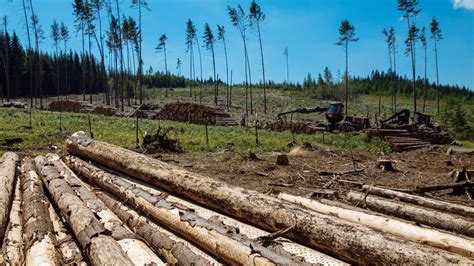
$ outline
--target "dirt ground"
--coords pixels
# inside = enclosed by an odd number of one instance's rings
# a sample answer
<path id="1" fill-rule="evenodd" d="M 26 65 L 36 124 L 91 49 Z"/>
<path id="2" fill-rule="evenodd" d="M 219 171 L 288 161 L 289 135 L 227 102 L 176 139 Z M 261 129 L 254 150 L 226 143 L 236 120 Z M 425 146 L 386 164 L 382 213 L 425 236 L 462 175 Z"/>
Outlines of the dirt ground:
<path id="1" fill-rule="evenodd" d="M 470 157 L 463 155 L 450 155 L 426 149 L 403 153 L 396 153 L 384 156 L 362 152 L 353 152 L 335 151 L 325 147 L 314 147 L 310 150 L 297 147 L 288 154 L 289 162 L 287 166 L 276 165 L 277 153 L 263 153 L 257 154 L 258 160 L 250 159 L 248 154 L 241 155 L 230 152 L 212 153 L 187 153 L 176 155 L 172 154 L 160 155 L 161 159 L 175 165 L 178 165 L 192 171 L 227 182 L 233 185 L 265 193 L 284 192 L 299 195 L 307 195 L 317 189 L 323 188 L 336 175 L 340 181 L 334 182 L 328 188 L 342 192 L 360 189 L 360 183 L 404 190 L 413 190 L 418 186 L 452 183 L 452 179 L 449 175 L 452 170 L 461 170 L 463 166 L 467 169 L 474 169 L 474 165 Z M 427 196 L 434 196 L 449 201 L 474 206 L 474 202 L 465 196 L 451 196 L 448 190 L 431 193 Z M 377 167 L 377 159 L 392 159 L 395 172 L 384 171 Z M 354 170 L 363 170 L 356 173 L 337 174 Z"/>

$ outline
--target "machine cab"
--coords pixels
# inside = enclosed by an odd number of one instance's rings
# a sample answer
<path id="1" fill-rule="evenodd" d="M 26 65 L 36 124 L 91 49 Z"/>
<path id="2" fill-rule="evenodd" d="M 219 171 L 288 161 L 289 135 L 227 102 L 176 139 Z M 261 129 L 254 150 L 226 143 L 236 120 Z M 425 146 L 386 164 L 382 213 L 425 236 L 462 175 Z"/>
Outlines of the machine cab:
<path id="1" fill-rule="evenodd" d="M 331 103 L 325 114 L 326 118 L 327 119 L 329 123 L 338 123 L 342 121 L 344 117 L 343 113 L 343 109 L 344 105 L 340 102 L 334 102 L 332 103 Z"/>

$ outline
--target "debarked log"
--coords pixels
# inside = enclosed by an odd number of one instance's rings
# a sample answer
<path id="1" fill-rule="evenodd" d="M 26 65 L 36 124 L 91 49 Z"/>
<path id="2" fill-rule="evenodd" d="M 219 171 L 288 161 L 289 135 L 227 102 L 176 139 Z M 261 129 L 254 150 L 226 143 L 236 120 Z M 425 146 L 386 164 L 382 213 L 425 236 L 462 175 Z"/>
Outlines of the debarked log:
<path id="1" fill-rule="evenodd" d="M 47 163 L 45 157 L 39 156 L 34 159 L 38 169 L 41 173 L 43 183 L 54 201 L 60 212 L 62 217 L 68 222 L 68 224 L 82 248 L 88 256 L 91 264 L 96 265 L 112 264 L 115 265 L 133 265 L 132 261 L 125 253 L 117 242 L 111 237 L 107 235 L 107 231 L 104 227 L 98 220 L 93 212 L 85 206 L 84 202 L 79 198 L 53 165 Z"/>
<path id="2" fill-rule="evenodd" d="M 418 205 L 429 208 L 452 213 L 457 214 L 462 216 L 466 216 L 474 218 L 474 208 L 472 207 L 456 204 L 428 198 L 409 194 L 397 191 L 382 188 L 378 187 L 366 185 L 362 187 L 364 191 L 369 190 L 369 195 L 375 195 L 391 199 L 397 199 L 401 201 Z"/>
<path id="3" fill-rule="evenodd" d="M 421 261 L 428 264 L 451 263 L 471 263 L 467 258 L 441 250 L 435 250 L 413 242 L 408 242 L 396 237 L 380 233 L 366 227 L 329 216 L 308 211 L 296 206 L 292 206 L 279 199 L 253 191 L 231 186 L 226 183 L 181 169 L 177 167 L 119 147 L 99 141 L 88 141 L 83 132 L 76 133 L 66 141 L 66 148 L 67 152 L 89 159 L 157 186 L 168 191 L 172 191 L 180 196 L 196 202 L 206 207 L 269 231 L 275 232 L 295 225 L 295 229 L 288 233 L 287 237 L 294 241 L 355 264 L 366 264 L 373 263 L 384 264 L 417 263 Z"/>
<path id="4" fill-rule="evenodd" d="M 174 240 L 164 233 L 156 229 L 154 225 L 148 221 L 148 219 L 143 216 L 141 216 L 126 205 L 119 201 L 115 198 L 101 191 L 95 191 L 95 193 L 109 208 L 113 210 L 115 214 L 131 228 L 135 232 L 144 238 L 151 247 L 153 247 L 156 253 L 169 264 L 190 265 L 211 265 L 211 262 L 199 255 L 195 253 L 187 246 L 183 243 Z"/>
<path id="5" fill-rule="evenodd" d="M 154 195 L 128 182 L 117 176 L 104 171 L 76 157 L 66 156 L 64 160 L 68 167 L 78 174 L 86 178 L 91 183 L 101 188 L 133 206 L 133 207 L 185 239 L 195 244 L 225 262 L 232 264 L 249 264 L 264 265 L 287 264 L 295 264 L 296 262 L 263 246 L 255 241 L 249 239 L 240 233 L 234 228 L 203 218 L 187 207 L 174 203 L 168 201 Z"/>
<path id="6" fill-rule="evenodd" d="M 417 222 L 426 225 L 464 235 L 472 237 L 474 236 L 474 228 L 472 220 L 460 216 L 421 207 L 407 203 L 401 203 L 391 200 L 369 195 L 363 193 L 350 191 L 347 195 L 348 200 L 354 203 L 362 203 L 371 210 L 383 213 L 411 221 Z"/>
<path id="7" fill-rule="evenodd" d="M 48 154 L 47 157 L 48 163 L 51 163 L 71 187 L 90 210 L 96 214 L 102 224 L 111 234 L 135 265 L 162 265 L 164 264 L 152 250 L 142 240 L 142 239 L 128 229 L 118 217 L 89 189 L 88 185 L 78 178 L 59 158 L 56 154 Z"/>
<path id="8" fill-rule="evenodd" d="M 1 159 L 0 172 L 0 242 L 3 243 L 3 239 L 10 211 L 10 207 L 12 199 L 14 188 L 14 182 L 15 178 L 16 168 L 19 158 L 17 154 L 11 152 L 7 152 L 3 154 Z"/>
<path id="9" fill-rule="evenodd" d="M 314 200 L 284 193 L 281 193 L 277 196 L 282 199 L 305 207 L 318 212 L 330 215 L 349 221 L 361 224 L 376 230 L 389 233 L 407 239 L 439 248 L 468 257 L 474 258 L 474 241 L 466 238 L 415 225 L 404 221 L 365 213 L 353 210 L 345 209 L 340 207 L 330 206 Z"/>
<path id="10" fill-rule="evenodd" d="M 9 223 L 6 231 L 2 248 L 3 261 L 0 265 L 4 263 L 10 265 L 21 265 L 24 257 L 23 254 L 23 242 L 22 237 L 23 233 L 23 229 L 21 213 L 21 203 L 20 178 L 17 178 L 15 186 L 14 195 L 11 209 L 9 219 Z"/>
<path id="11" fill-rule="evenodd" d="M 61 256 L 56 249 L 56 239 L 54 232 L 53 225 L 49 215 L 49 202 L 44 193 L 41 179 L 37 173 L 32 158 L 25 158 L 21 167 L 21 186 L 23 199 L 22 204 L 22 219 L 24 227 L 23 240 L 25 255 L 25 265 L 61 265 Z"/>

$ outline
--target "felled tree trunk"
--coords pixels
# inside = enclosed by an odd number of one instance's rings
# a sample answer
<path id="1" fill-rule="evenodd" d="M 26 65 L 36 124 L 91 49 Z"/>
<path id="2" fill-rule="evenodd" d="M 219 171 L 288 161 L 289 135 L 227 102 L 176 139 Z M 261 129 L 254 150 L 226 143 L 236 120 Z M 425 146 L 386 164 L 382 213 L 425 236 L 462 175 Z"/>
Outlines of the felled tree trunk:
<path id="1" fill-rule="evenodd" d="M 107 235 L 107 231 L 95 216 L 93 212 L 87 208 L 83 201 L 76 195 L 74 191 L 54 167 L 46 162 L 44 157 L 40 156 L 35 158 L 36 164 L 42 175 L 43 183 L 49 192 L 60 212 L 63 217 L 67 221 L 75 236 L 82 248 L 88 256 L 90 261 L 94 265 L 102 265 L 106 264 L 119 265 L 132 265 L 134 264 L 121 248 L 119 244 L 111 237 Z"/>
<path id="2" fill-rule="evenodd" d="M 35 170 L 33 162 L 31 158 L 26 158 L 23 162 L 21 169 L 22 175 L 21 182 L 21 186 L 23 198 L 22 207 L 22 218 L 24 227 L 23 240 L 25 255 L 25 265 L 61 265 L 61 256 L 56 250 L 56 239 L 54 233 L 53 225 L 50 219 L 49 212 L 49 203 L 42 189 L 42 182 Z"/>
<path id="3" fill-rule="evenodd" d="M 145 217 L 141 216 L 137 213 L 119 201 L 103 192 L 99 191 L 95 191 L 95 193 L 109 208 L 113 210 L 115 214 L 119 216 L 122 221 L 126 222 L 129 227 L 135 232 L 144 238 L 150 246 L 154 248 L 155 252 L 169 264 L 190 265 L 211 265 L 211 262 L 199 255 L 191 251 L 184 243 L 178 242 L 172 239 L 165 234 L 157 230 Z"/>
<path id="4" fill-rule="evenodd" d="M 441 229 L 472 237 L 474 236 L 474 228 L 472 220 L 465 219 L 460 216 L 420 207 L 406 203 L 400 203 L 390 200 L 357 192 L 350 192 L 346 195 L 348 200 L 354 203 L 361 203 L 372 210 L 408 220 L 435 227 Z"/>
<path id="5" fill-rule="evenodd" d="M 11 203 L 14 189 L 14 184 L 17 161 L 18 163 L 19 159 L 17 154 L 10 152 L 6 152 L 1 159 L 2 162 L 0 166 L 0 242 L 3 243 L 3 239 L 5 231 L 10 210 L 9 208 Z"/>
<path id="6" fill-rule="evenodd" d="M 371 215 L 366 213 L 327 205 L 314 200 L 284 193 L 280 193 L 278 197 L 289 202 L 301 205 L 317 212 L 327 214 L 352 222 L 362 224 L 370 228 L 395 235 L 424 244 L 439 248 L 468 257 L 474 257 L 474 242 L 468 239 L 427 228 L 420 227 L 404 221 L 389 218 L 375 215 Z"/>
<path id="7" fill-rule="evenodd" d="M 362 190 L 366 191 L 369 190 L 369 194 L 372 195 L 382 196 L 383 197 L 393 199 L 399 199 L 400 201 L 414 204 L 429 208 L 451 213 L 457 214 L 462 216 L 466 216 L 474 218 L 474 208 L 457 204 L 445 202 L 409 194 L 373 186 L 369 186 L 365 185 Z"/>
<path id="8" fill-rule="evenodd" d="M 49 208 L 49 212 L 50 218 L 53 226 L 55 237 L 56 235 L 57 248 L 61 254 L 63 263 L 69 265 L 78 265 L 85 266 L 87 265 L 84 259 L 80 249 L 74 241 L 73 238 L 67 230 L 54 209 L 54 207 L 50 204 Z"/>
<path id="9" fill-rule="evenodd" d="M 83 134 L 76 133 L 66 141 L 66 149 L 70 153 L 84 157 L 114 169 L 128 174 L 189 199 L 209 208 L 269 231 L 278 231 L 295 225 L 295 229 L 287 233 L 287 237 L 295 241 L 341 259 L 357 264 L 367 264 L 372 263 L 385 264 L 416 263 L 422 261 L 426 263 L 458 263 L 465 262 L 466 258 L 443 251 L 425 247 L 419 244 L 407 242 L 394 237 L 379 233 L 362 226 L 324 215 L 306 211 L 295 206 L 291 206 L 278 199 L 257 192 L 231 186 L 226 183 L 186 171 L 171 165 L 125 149 L 99 141 L 93 141 L 89 145 Z"/>
<path id="10" fill-rule="evenodd" d="M 5 263 L 11 265 L 21 265 L 24 257 L 23 254 L 23 241 L 22 239 L 23 229 L 21 213 L 21 203 L 20 178 L 18 178 L 15 185 L 14 196 L 13 200 L 10 214 L 9 219 L 9 224 L 6 231 L 3 244 L 2 251 L 4 261 L 1 264 Z"/>
<path id="11" fill-rule="evenodd" d="M 93 211 L 99 219 L 102 224 L 111 234 L 135 265 L 160 265 L 164 264 L 148 246 L 136 235 L 123 225 L 122 221 L 91 191 L 86 184 L 82 181 L 69 169 L 60 161 L 59 156 L 50 153 L 47 157 L 47 161 L 52 164 L 53 164 L 56 169 L 81 199 L 89 209 Z"/>
<path id="12" fill-rule="evenodd" d="M 225 226 L 221 223 L 217 223 L 199 216 L 193 211 L 186 207 L 160 198 L 114 175 L 110 174 L 75 157 L 68 157 L 64 159 L 69 168 L 88 179 L 91 183 L 100 187 L 132 205 L 138 210 L 177 234 L 207 251 L 225 262 L 232 264 L 249 264 L 264 265 L 287 264 L 294 264 L 295 262 L 288 258 L 270 250 L 240 234 L 235 228 Z"/>

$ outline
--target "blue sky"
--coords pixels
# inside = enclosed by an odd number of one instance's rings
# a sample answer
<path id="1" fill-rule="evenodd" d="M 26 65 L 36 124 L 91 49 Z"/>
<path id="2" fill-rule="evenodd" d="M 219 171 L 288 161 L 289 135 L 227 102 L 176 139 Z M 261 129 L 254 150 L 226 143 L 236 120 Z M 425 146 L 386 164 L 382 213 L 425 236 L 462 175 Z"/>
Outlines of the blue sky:
<path id="1" fill-rule="evenodd" d="M 282 81 L 286 79 L 286 65 L 283 51 L 286 45 L 289 51 L 290 81 L 301 82 L 309 71 L 315 77 L 327 65 L 336 77 L 337 70 L 344 71 L 344 50 L 334 44 L 338 39 L 338 27 L 343 19 L 348 19 L 355 27 L 357 36 L 360 40 L 350 46 L 350 75 L 368 75 L 374 69 L 387 70 L 389 63 L 384 37 L 381 32 L 383 28 L 393 26 L 397 31 L 397 43 L 399 52 L 397 60 L 400 73 L 410 75 L 410 59 L 403 54 L 407 25 L 400 18 L 402 14 L 396 10 L 396 0 L 258 0 L 267 17 L 262 28 L 267 79 Z M 151 65 L 154 70 L 164 70 L 164 57 L 154 51 L 160 34 L 166 33 L 168 37 L 168 58 L 171 70 L 175 72 L 176 60 L 179 56 L 183 63 L 182 74 L 189 75 L 189 55 L 185 53 L 185 23 L 188 18 L 192 19 L 198 30 L 198 35 L 202 36 L 203 26 L 207 22 L 215 29 L 217 24 L 225 25 L 228 42 L 229 63 L 234 75 L 234 83 L 243 80 L 244 68 L 242 43 L 238 31 L 231 24 L 226 12 L 226 5 L 235 6 L 239 3 L 247 10 L 251 0 L 147 0 L 152 11 L 145 11 L 143 17 L 143 56 L 146 70 Z M 432 17 L 437 16 L 445 39 L 439 43 L 440 82 L 465 86 L 474 89 L 474 0 L 420 0 L 421 13 L 416 19 L 417 25 L 428 27 Z M 62 0 L 33 0 L 37 14 L 44 29 L 46 38 L 41 45 L 42 50 L 53 50 L 50 34 L 50 26 L 54 19 L 64 22 L 72 30 L 74 19 L 72 13 L 72 1 Z M 26 32 L 19 0 L 1 0 L 0 16 L 8 15 L 10 31 L 14 29 L 25 44 Z M 249 35 L 249 49 L 253 80 L 260 80 L 262 73 L 257 34 L 253 31 Z M 216 50 L 216 62 L 220 77 L 225 80 L 225 63 L 222 45 L 218 44 Z M 212 76 L 212 59 L 210 53 L 202 48 L 203 60 L 203 77 Z M 435 77 L 434 55 L 431 39 L 428 41 L 428 76 L 432 81 Z M 131 0 L 120 0 L 122 11 L 125 15 L 137 17 L 137 10 L 129 8 Z M 418 46 L 417 57 L 417 75 L 423 75 L 423 54 Z M 80 36 L 73 33 L 71 43 L 73 49 L 80 49 Z"/>

